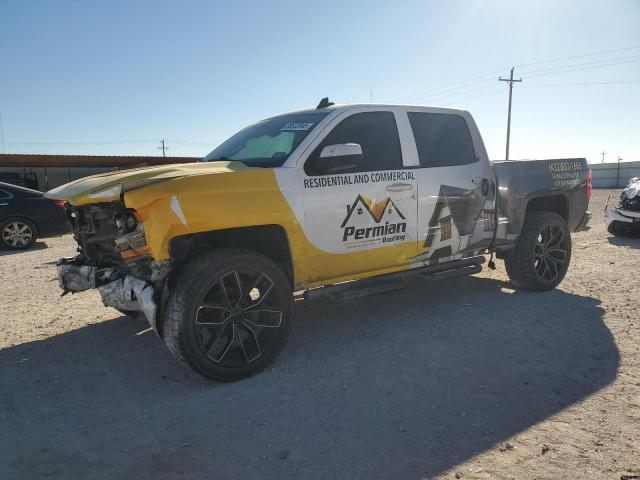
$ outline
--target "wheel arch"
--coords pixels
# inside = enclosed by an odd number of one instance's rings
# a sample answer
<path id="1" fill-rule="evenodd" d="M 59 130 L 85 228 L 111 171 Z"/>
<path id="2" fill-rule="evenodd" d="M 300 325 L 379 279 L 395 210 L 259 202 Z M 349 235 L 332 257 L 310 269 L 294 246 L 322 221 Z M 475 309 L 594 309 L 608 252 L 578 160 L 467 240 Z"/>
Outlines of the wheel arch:
<path id="1" fill-rule="evenodd" d="M 533 211 L 545 211 L 558 214 L 568 222 L 569 218 L 569 206 L 567 197 L 563 194 L 554 194 L 550 195 L 546 195 L 530 198 L 527 203 L 526 210 L 526 215 Z"/>
<path id="2" fill-rule="evenodd" d="M 289 239 L 285 227 L 275 224 L 268 224 L 256 226 L 225 229 L 219 229 L 174 237 L 169 241 L 169 250 L 170 258 L 176 262 L 178 269 L 182 263 L 195 254 L 213 249 L 230 248 L 241 248 L 254 251 L 266 256 L 276 263 L 283 271 L 293 285 L 294 268 Z"/>

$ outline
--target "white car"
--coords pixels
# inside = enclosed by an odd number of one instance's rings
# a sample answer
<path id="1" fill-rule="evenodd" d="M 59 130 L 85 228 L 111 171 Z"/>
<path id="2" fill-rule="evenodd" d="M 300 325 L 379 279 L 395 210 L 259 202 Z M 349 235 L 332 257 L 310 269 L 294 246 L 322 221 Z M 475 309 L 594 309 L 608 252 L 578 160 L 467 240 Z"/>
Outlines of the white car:
<path id="1" fill-rule="evenodd" d="M 630 179 L 629 184 L 621 194 L 618 206 L 611 208 L 607 205 L 605 208 L 605 220 L 609 233 L 616 235 L 628 233 L 640 234 L 640 177 L 635 177 Z"/>

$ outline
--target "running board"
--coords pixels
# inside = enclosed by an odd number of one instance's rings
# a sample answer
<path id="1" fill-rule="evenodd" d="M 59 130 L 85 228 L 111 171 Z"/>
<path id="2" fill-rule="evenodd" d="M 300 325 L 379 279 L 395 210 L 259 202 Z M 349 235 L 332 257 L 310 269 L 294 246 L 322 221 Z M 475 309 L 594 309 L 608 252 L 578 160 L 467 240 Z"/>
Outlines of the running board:
<path id="1" fill-rule="evenodd" d="M 482 270 L 482 265 L 486 260 L 483 255 L 470 258 L 422 267 L 384 275 L 368 279 L 335 284 L 304 291 L 304 300 L 314 300 L 320 298 L 328 298 L 334 300 L 349 300 L 399 290 L 405 287 L 407 283 L 407 279 L 416 276 L 432 280 L 442 280 L 475 274 Z"/>

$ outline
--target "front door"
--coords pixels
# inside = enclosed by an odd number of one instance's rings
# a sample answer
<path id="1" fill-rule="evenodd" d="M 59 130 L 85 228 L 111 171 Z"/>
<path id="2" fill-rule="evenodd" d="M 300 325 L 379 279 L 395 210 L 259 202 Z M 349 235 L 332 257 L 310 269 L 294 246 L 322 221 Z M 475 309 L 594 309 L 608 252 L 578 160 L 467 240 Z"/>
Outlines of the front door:
<path id="1" fill-rule="evenodd" d="M 310 242 L 315 246 L 311 281 L 350 279 L 369 273 L 378 272 L 408 264 L 410 259 L 416 255 L 417 215 L 417 188 L 414 170 L 404 169 L 400 143 L 394 111 L 366 111 L 338 117 L 327 135 L 322 138 L 306 160 L 303 175 L 305 218 L 311 234 Z M 332 175 L 315 175 L 308 165 L 328 145 L 359 144 L 362 151 L 361 164 L 347 171 Z"/>
<path id="2" fill-rule="evenodd" d="M 493 174 L 485 155 L 483 146 L 474 144 L 466 118 L 457 114 L 408 111 L 407 116 L 415 139 L 420 167 L 415 170 L 419 187 L 418 196 L 418 208 L 419 254 L 415 260 L 421 264 L 433 264 L 481 254 L 489 245 L 495 225 L 494 197 L 491 182 Z"/>

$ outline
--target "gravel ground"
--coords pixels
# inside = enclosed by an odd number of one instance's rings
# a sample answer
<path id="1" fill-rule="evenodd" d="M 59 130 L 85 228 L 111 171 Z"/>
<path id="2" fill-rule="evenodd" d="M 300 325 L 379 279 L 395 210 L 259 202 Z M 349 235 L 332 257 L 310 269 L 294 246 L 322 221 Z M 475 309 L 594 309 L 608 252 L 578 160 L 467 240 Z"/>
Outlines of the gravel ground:
<path id="1" fill-rule="evenodd" d="M 140 321 L 131 320 L 102 305 L 96 292 L 60 297 L 53 266 L 58 258 L 75 254 L 70 236 L 39 242 L 35 251 L 0 255 L 0 479 L 128 478 L 259 479 L 395 478 L 546 479 L 568 478 L 619 479 L 624 475 L 640 475 L 640 382 L 638 274 L 640 239 L 612 238 L 603 227 L 602 208 L 610 191 L 594 191 L 592 230 L 575 234 L 572 267 L 559 289 L 544 294 L 512 290 L 500 261 L 496 271 L 446 282 L 418 282 L 401 291 L 347 302 L 296 304 L 296 318 L 288 346 L 272 367 L 256 377 L 232 384 L 207 383 L 174 362 L 160 340 Z"/>

